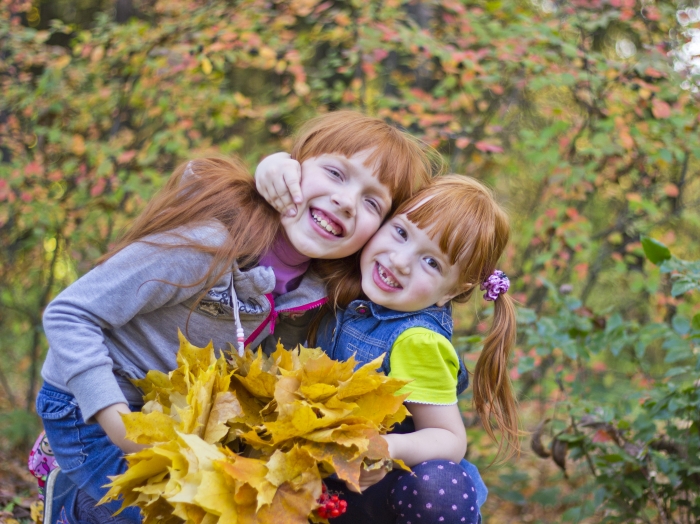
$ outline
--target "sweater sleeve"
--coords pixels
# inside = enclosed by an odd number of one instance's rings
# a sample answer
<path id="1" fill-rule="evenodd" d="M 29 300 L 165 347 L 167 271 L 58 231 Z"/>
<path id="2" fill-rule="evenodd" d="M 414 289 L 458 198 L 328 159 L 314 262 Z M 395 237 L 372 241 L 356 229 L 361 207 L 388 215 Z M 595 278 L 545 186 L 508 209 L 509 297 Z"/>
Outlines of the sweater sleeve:
<path id="1" fill-rule="evenodd" d="M 439 405 L 451 405 L 457 402 L 456 386 L 459 367 L 459 360 L 455 349 L 447 338 L 426 328 L 417 327 L 408 329 L 399 336 L 393 344 L 390 356 L 390 376 L 412 381 L 398 392 L 402 394 L 409 393 L 408 402 Z"/>
<path id="2" fill-rule="evenodd" d="M 137 242 L 130 245 L 80 278 L 56 297 L 44 311 L 43 326 L 49 343 L 52 365 L 60 374 L 67 388 L 76 398 L 86 420 L 91 419 L 95 413 L 110 405 L 126 401 L 113 373 L 113 362 L 104 338 L 109 331 L 124 325 L 138 315 L 173 306 L 201 292 L 203 285 L 187 287 L 205 275 L 211 262 L 211 256 L 191 248 L 181 247 L 163 248 L 143 242 Z"/>

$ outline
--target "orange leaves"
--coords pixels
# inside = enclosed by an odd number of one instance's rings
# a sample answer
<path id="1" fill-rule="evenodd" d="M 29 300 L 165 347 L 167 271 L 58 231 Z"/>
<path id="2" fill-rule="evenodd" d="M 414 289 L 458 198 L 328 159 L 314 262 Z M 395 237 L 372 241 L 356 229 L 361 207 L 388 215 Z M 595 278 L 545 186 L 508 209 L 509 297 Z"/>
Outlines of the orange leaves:
<path id="1" fill-rule="evenodd" d="M 24 171 L 27 176 L 37 176 L 43 174 L 43 168 L 40 163 L 36 161 L 32 161 L 25 166 Z"/>
<path id="2" fill-rule="evenodd" d="M 598 429 L 594 435 L 591 440 L 593 443 L 612 442 L 614 441 L 613 437 L 604 429 Z"/>
<path id="3" fill-rule="evenodd" d="M 671 113 L 671 108 L 669 104 L 662 100 L 658 98 L 654 98 L 652 101 L 652 113 L 656 119 L 664 119 L 670 117 Z"/>
<path id="4" fill-rule="evenodd" d="M 128 150 L 128 151 L 121 152 L 117 158 L 117 162 L 120 164 L 127 164 L 136 156 L 137 152 L 136 150 Z"/>
<path id="5" fill-rule="evenodd" d="M 664 186 L 664 193 L 668 196 L 672 198 L 677 198 L 679 195 L 679 189 L 677 185 L 672 183 L 669 183 Z"/>
<path id="6" fill-rule="evenodd" d="M 478 150 L 484 152 L 501 153 L 504 151 L 502 147 L 498 145 L 484 141 L 480 141 L 475 144 L 475 146 Z"/>
<path id="7" fill-rule="evenodd" d="M 301 348 L 287 352 L 280 345 L 270 357 L 248 351 L 242 358 L 234 354 L 230 363 L 223 356 L 215 359 L 213 347 L 199 348 L 192 346 L 180 333 L 180 350 L 177 356 L 178 368 L 167 375 L 152 370 L 145 379 L 134 382 L 145 392 L 143 412 L 124 415 L 128 438 L 136 442 L 153 446 L 127 457 L 130 466 L 125 473 L 113 479 L 104 501 L 122 497 L 124 505 L 138 505 L 142 510 L 145 522 L 175 522 L 177 517 L 193 523 L 293 523 L 306 524 L 321 492 L 321 479 L 333 473 L 357 487 L 361 464 L 375 464 L 388 458 L 387 444 L 379 435 L 406 416 L 402 397 L 394 395 L 406 383 L 377 373 L 381 358 L 354 371 L 355 361 L 335 362 L 319 349 Z"/>
<path id="8" fill-rule="evenodd" d="M 103 193 L 106 186 L 107 181 L 103 178 L 98 178 L 92 186 L 90 190 L 90 197 L 97 197 Z"/>

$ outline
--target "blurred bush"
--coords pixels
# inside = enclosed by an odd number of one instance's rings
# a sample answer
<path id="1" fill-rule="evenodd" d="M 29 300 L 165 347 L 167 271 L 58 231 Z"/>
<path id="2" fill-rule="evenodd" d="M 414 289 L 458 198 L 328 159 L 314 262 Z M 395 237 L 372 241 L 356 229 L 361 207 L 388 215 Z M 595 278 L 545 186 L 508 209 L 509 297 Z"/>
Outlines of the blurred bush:
<path id="1" fill-rule="evenodd" d="M 687 522 L 691 498 L 667 495 L 658 478 L 668 479 L 670 489 L 685 489 L 693 473 L 681 468 L 671 452 L 648 444 L 674 425 L 695 395 L 696 317 L 699 301 L 682 267 L 656 266 L 645 260 L 642 235 L 654 237 L 681 259 L 697 259 L 700 221 L 698 70 L 692 50 L 700 16 L 697 9 L 667 1 L 604 0 L 487 2 L 395 0 L 381 2 L 298 0 L 215 2 L 172 0 L 55 2 L 0 0 L 0 348 L 0 411 L 16 406 L 31 412 L 46 344 L 40 322 L 42 310 L 54 295 L 88 269 L 157 190 L 178 163 L 196 155 L 240 155 L 251 167 L 266 154 L 289 147 L 293 128 L 314 114 L 340 108 L 357 108 L 391 121 L 439 148 L 453 171 L 472 175 L 492 185 L 513 215 L 513 241 L 503 262 L 521 308 L 521 333 L 512 375 L 521 396 L 526 428 L 534 430 L 543 419 L 553 419 L 539 429 L 543 452 L 568 457 L 567 476 L 532 456 L 487 472 L 493 494 L 489 503 L 493 519 L 552 522 L 607 518 L 633 522 Z M 490 311 L 481 304 L 456 309 L 457 345 L 473 358 Z M 486 466 L 493 446 L 483 441 L 465 396 L 464 403 L 473 459 Z M 649 452 L 602 467 L 605 446 L 617 446 L 616 438 L 629 439 Z M 612 472 L 617 467 L 638 473 L 632 492 L 615 494 Z M 671 466 L 641 464 L 664 456 Z"/>

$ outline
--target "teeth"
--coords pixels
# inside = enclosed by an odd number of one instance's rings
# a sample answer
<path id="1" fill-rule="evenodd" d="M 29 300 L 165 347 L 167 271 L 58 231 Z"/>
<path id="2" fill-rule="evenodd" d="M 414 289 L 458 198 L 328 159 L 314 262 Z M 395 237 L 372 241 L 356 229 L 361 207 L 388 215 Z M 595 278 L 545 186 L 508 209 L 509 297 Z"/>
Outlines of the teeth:
<path id="1" fill-rule="evenodd" d="M 379 275 L 383 282 L 392 287 L 396 288 L 400 287 L 400 284 L 393 279 L 385 272 L 384 268 L 380 265 L 378 265 L 378 271 Z"/>
<path id="2" fill-rule="evenodd" d="M 316 213 L 312 212 L 312 216 L 317 224 L 318 224 L 327 231 L 334 235 L 338 236 L 341 232 L 333 227 L 333 225 L 326 220 L 318 216 Z"/>

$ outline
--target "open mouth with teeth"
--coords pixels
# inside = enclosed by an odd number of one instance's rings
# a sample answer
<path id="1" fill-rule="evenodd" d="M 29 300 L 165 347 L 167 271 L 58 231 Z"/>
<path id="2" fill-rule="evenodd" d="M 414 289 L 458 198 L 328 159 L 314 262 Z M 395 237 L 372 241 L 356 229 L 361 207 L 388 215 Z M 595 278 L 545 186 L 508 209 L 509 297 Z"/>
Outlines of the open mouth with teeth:
<path id="1" fill-rule="evenodd" d="M 341 237 L 343 232 L 342 226 L 336 222 L 330 217 L 322 211 L 315 209 L 311 209 L 311 215 L 313 220 L 318 226 L 334 236 Z"/>
<path id="2" fill-rule="evenodd" d="M 400 289 L 403 287 L 395 279 L 388 270 L 381 265 L 382 264 L 377 263 L 376 265 L 377 273 L 382 283 L 391 288 L 396 289 Z"/>

